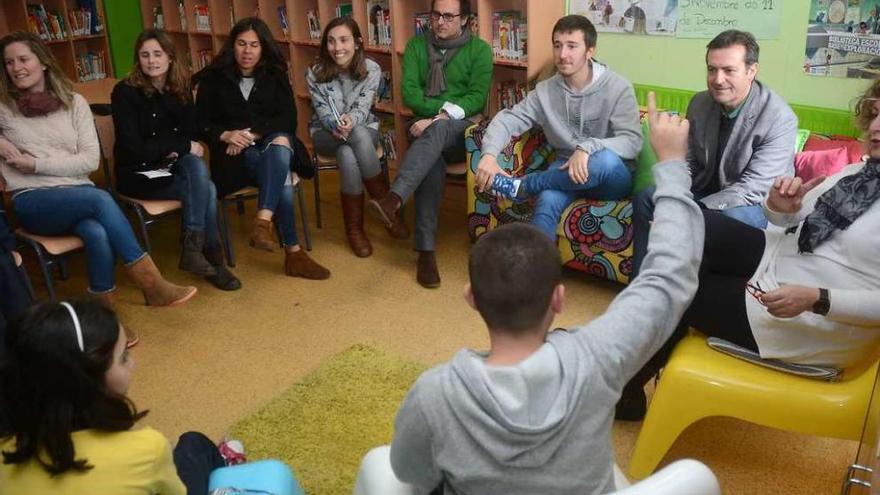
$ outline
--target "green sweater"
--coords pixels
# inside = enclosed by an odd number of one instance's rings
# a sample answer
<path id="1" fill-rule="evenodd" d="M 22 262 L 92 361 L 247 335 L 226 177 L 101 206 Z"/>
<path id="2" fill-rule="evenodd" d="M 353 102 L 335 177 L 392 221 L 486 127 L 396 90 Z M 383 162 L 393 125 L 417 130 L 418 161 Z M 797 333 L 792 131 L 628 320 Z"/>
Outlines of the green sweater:
<path id="1" fill-rule="evenodd" d="M 445 101 L 461 106 L 467 117 L 482 112 L 487 100 L 493 69 L 493 58 L 490 46 L 477 36 L 472 36 L 469 42 L 463 46 L 447 64 L 445 70 L 447 90 L 437 97 L 424 96 L 429 65 L 425 36 L 417 36 L 408 41 L 403 58 L 403 75 L 402 90 L 404 103 L 419 117 L 430 117 L 438 114 Z"/>

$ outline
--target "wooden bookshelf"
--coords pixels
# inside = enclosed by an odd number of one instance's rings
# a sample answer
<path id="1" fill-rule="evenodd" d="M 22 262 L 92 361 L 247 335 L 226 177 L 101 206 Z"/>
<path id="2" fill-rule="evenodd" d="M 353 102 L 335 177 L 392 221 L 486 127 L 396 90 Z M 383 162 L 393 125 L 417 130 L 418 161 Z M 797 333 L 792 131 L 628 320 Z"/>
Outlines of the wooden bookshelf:
<path id="1" fill-rule="evenodd" d="M 368 45 L 368 0 L 140 0 L 144 27 L 154 27 L 154 10 L 161 7 L 165 30 L 171 32 L 179 54 L 192 71 L 198 70 L 199 54 L 206 50 L 215 55 L 228 38 L 228 33 L 235 20 L 256 15 L 268 24 L 273 37 L 290 63 L 289 74 L 293 88 L 298 115 L 298 135 L 310 146 L 308 123 L 312 110 L 305 78 L 305 69 L 313 63 L 319 52 L 319 39 L 311 38 L 306 11 L 315 11 L 322 29 L 334 18 L 338 4 L 352 3 L 352 15 L 360 27 L 364 37 L 366 54 L 392 75 L 392 102 L 378 102 L 374 110 L 379 114 L 393 115 L 396 148 L 398 157 L 405 155 L 407 145 L 406 130 L 413 113 L 403 105 L 399 82 L 402 75 L 402 55 L 407 42 L 415 33 L 414 14 L 430 11 L 431 0 L 389 0 L 392 42 L 390 46 Z M 492 12 L 518 10 L 528 22 L 527 31 L 528 58 L 524 60 L 497 59 L 487 108 L 490 117 L 498 110 L 494 93 L 495 82 L 512 80 L 525 83 L 534 79 L 552 62 L 551 29 L 556 20 L 564 14 L 565 0 L 472 0 L 472 9 L 478 16 L 478 35 L 492 45 Z M 196 31 L 196 6 L 207 6 L 210 18 L 210 32 Z M 286 8 L 287 30 L 283 28 L 278 11 L 282 7 Z M 181 23 L 181 8 L 187 21 Z"/>
<path id="2" fill-rule="evenodd" d="M 97 95 L 109 84 L 114 82 L 112 65 L 107 37 L 107 25 L 102 0 L 95 0 L 101 31 L 93 33 L 74 34 L 69 12 L 80 8 L 79 0 L 0 0 L 0 37 L 16 31 L 29 31 L 28 12 L 28 5 L 42 5 L 47 13 L 63 16 L 64 34 L 62 39 L 47 39 L 43 40 L 56 58 L 65 74 L 74 82 L 75 90 L 85 95 Z M 83 71 L 77 69 L 77 59 L 81 61 L 90 56 L 98 68 L 95 57 L 101 57 L 103 69 L 103 76 L 87 80 L 82 79 Z"/>

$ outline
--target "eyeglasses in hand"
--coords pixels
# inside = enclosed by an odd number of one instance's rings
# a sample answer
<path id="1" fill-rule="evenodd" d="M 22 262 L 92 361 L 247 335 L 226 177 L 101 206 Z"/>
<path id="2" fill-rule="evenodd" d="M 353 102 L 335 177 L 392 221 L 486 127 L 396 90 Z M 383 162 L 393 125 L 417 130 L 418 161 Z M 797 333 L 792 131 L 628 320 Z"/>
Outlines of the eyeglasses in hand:
<path id="1" fill-rule="evenodd" d="M 756 281 L 754 285 L 750 283 L 746 283 L 746 289 L 748 293 L 758 301 L 763 304 L 762 300 L 762 296 L 767 292 L 761 288 L 759 283 Z"/>

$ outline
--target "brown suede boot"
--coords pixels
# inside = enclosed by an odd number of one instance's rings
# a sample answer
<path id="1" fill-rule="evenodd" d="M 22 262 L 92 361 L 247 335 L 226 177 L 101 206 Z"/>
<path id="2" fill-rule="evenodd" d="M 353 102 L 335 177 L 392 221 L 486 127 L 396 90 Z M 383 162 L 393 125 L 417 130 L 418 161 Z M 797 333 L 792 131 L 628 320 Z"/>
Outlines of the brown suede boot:
<path id="1" fill-rule="evenodd" d="M 436 288 L 440 286 L 441 282 L 434 251 L 418 251 L 417 272 L 417 280 L 419 284 L 426 288 Z"/>
<path id="2" fill-rule="evenodd" d="M 396 195 L 392 196 L 389 194 L 390 190 L 383 174 L 381 173 L 373 177 L 363 179 L 364 186 L 372 199 L 377 201 L 388 196 L 397 200 L 396 206 L 394 206 L 392 214 L 390 216 L 392 222 L 390 226 L 385 222 L 384 218 L 381 220 L 385 225 L 388 232 L 393 238 L 404 239 L 409 236 L 409 231 L 399 214 L 400 200 Z"/>
<path id="3" fill-rule="evenodd" d="M 304 250 L 302 249 L 293 252 L 287 251 L 285 254 L 285 262 L 284 267 L 286 276 L 299 277 L 315 280 L 322 280 L 330 277 L 330 271 L 310 258 Z"/>
<path id="4" fill-rule="evenodd" d="M 341 193 L 341 201 L 346 235 L 350 246 L 355 255 L 359 257 L 369 257 L 372 253 L 372 247 L 363 229 L 364 222 L 363 211 L 364 194 L 358 194 L 356 195 Z"/>
<path id="5" fill-rule="evenodd" d="M 252 247 L 270 252 L 274 252 L 275 248 L 278 244 L 274 235 L 274 226 L 272 221 L 255 218 L 253 228 L 249 244 Z"/>
<path id="6" fill-rule="evenodd" d="M 401 219 L 399 214 L 399 210 L 402 203 L 400 198 L 394 192 L 389 192 L 387 195 L 369 200 L 370 211 L 376 219 L 383 223 L 387 231 L 393 238 L 404 239 L 409 236 L 409 230 Z"/>
<path id="7" fill-rule="evenodd" d="M 154 306 L 172 306 L 182 304 L 196 295 L 197 288 L 192 286 L 186 287 L 175 285 L 165 280 L 154 263 L 149 254 L 147 254 L 137 262 L 126 267 L 130 277 L 143 292 L 147 305 Z"/>

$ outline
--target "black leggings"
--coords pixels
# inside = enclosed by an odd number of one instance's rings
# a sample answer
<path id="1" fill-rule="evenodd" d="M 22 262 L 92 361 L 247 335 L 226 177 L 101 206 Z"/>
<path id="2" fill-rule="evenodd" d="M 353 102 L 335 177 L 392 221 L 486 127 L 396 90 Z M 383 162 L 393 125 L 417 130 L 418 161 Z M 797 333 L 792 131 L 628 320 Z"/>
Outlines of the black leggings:
<path id="1" fill-rule="evenodd" d="M 176 446 L 173 451 L 173 458 L 179 477 L 187 489 L 187 495 L 208 495 L 209 474 L 214 470 L 225 466 L 225 462 L 216 445 L 203 434 L 196 432 L 188 432 L 181 435 Z"/>
<path id="2" fill-rule="evenodd" d="M 754 351 L 759 351 L 748 321 L 745 303 L 745 286 L 759 265 L 766 243 L 763 231 L 714 211 L 703 209 L 706 231 L 705 242 L 699 276 L 699 287 L 695 297 L 672 336 L 629 383 L 626 388 L 633 391 L 639 390 L 664 366 L 675 345 L 686 335 L 688 327 L 693 327 L 706 335 L 718 337 Z"/>

